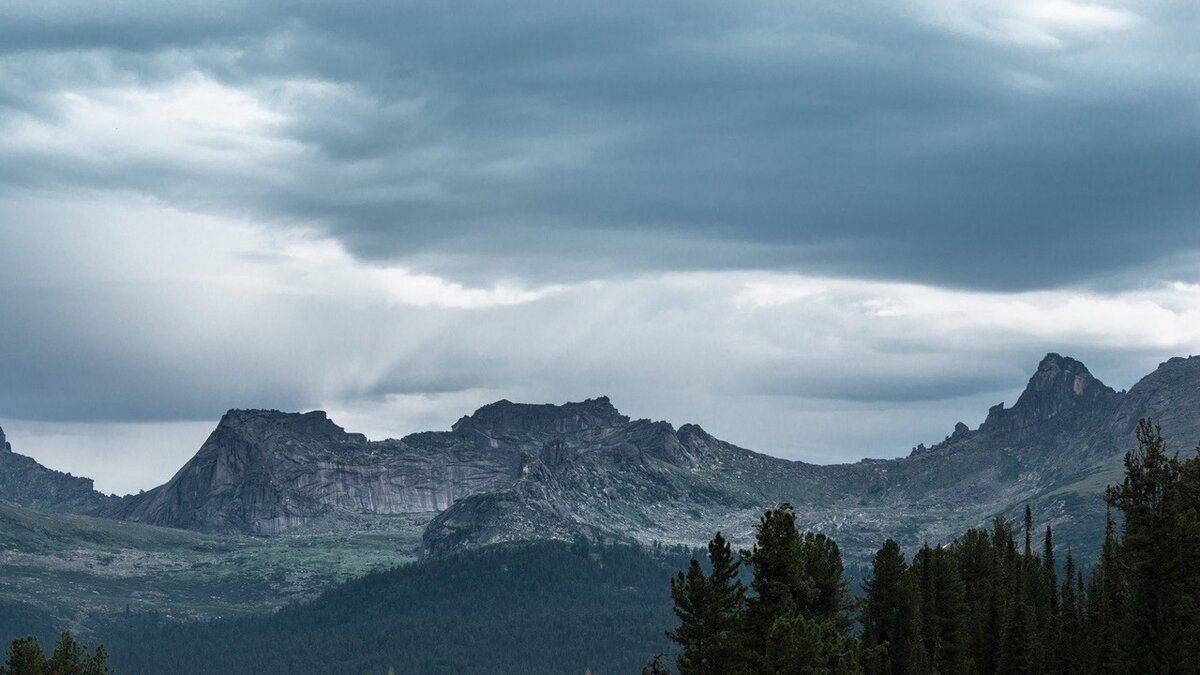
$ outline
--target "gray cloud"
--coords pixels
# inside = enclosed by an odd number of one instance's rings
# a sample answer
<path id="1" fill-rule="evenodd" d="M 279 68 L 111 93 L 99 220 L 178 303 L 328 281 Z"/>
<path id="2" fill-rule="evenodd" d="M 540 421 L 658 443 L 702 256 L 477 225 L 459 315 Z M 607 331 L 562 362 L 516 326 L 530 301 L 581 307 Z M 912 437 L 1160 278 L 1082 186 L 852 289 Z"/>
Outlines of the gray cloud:
<path id="1" fill-rule="evenodd" d="M 1200 249 L 1200 124 L 1195 120 L 1200 62 L 1185 36 L 1197 17 L 1188 3 L 1131 9 L 1155 14 L 1125 19 L 1128 25 L 1035 25 L 1059 45 L 1027 44 L 1027 35 L 985 35 L 939 25 L 923 3 L 845 7 L 692 3 L 477 5 L 375 3 L 351 12 L 337 5 L 126 4 L 102 13 L 80 4 L 8 9 L 0 33 L 9 70 L 34 70 L 7 98 L 30 116 L 56 104 L 47 94 L 100 84 L 151 86 L 192 71 L 251 94 L 287 117 L 261 133 L 299 149 L 282 154 L 234 152 L 226 163 L 196 163 L 166 151 L 69 158 L 34 145 L 9 161 L 8 185 L 133 189 L 187 208 L 321 228 L 365 259 L 401 261 L 460 278 L 573 279 L 659 269 L 780 269 L 923 281 L 962 287 L 1027 288 L 1102 281 L 1106 275 L 1144 268 L 1181 249 Z M 980 24 L 996 33 L 1008 17 L 981 17 Z"/>
<path id="2" fill-rule="evenodd" d="M 146 449 L 163 420 L 212 420 L 228 407 L 332 408 L 348 425 L 381 436 L 446 425 L 491 399 L 558 401 L 608 394 L 630 415 L 699 422 L 717 434 L 756 449 L 821 461 L 894 454 L 945 435 L 957 419 L 977 424 L 989 404 L 1013 398 L 1043 352 L 1058 351 L 1082 358 L 1115 387 L 1127 386 L 1165 357 L 1199 350 L 1200 228 L 1200 56 L 1193 35 L 1200 13 L 1192 2 L 1096 5 L 1063 0 L 1057 13 L 1038 12 L 1034 1 L 963 3 L 938 0 L 823 5 L 750 2 L 364 3 L 221 2 L 15 3 L 0 8 L 0 416 L 64 459 L 77 438 L 102 436 L 108 424 Z M 198 434 L 196 422 L 180 422 L 178 439 Z M 79 436 L 54 432 L 64 421 L 78 424 Z"/>

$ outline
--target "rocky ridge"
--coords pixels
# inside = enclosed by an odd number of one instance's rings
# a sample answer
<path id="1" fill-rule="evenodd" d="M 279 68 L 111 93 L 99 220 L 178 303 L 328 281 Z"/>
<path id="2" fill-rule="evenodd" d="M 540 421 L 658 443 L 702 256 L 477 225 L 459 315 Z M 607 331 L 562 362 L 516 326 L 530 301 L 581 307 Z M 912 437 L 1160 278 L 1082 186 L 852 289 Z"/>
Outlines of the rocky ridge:
<path id="1" fill-rule="evenodd" d="M 1132 430 L 1139 417 L 1155 418 L 1180 451 L 1190 450 L 1200 434 L 1200 357 L 1170 359 L 1126 392 L 1114 392 L 1075 360 L 1050 353 L 1043 359 L 1012 408 L 997 404 L 977 430 L 960 423 L 942 442 L 899 459 L 826 466 L 794 462 L 759 454 L 716 439 L 697 425 L 629 419 L 605 397 L 561 405 L 535 405 L 498 401 L 460 419 L 450 430 L 376 441 L 343 430 L 320 411 L 302 414 L 238 409 L 227 413 L 193 459 L 164 486 L 117 501 L 73 502 L 69 509 L 205 532 L 269 535 L 380 530 L 395 535 L 403 552 L 434 556 L 497 543 L 580 538 L 701 545 L 719 528 L 739 544 L 749 542 L 761 510 L 785 500 L 795 505 L 802 526 L 835 535 L 851 561 L 864 562 L 886 536 L 897 537 L 906 545 L 946 540 L 997 515 L 1017 516 L 1025 503 L 1032 503 L 1040 521 L 1054 523 L 1060 545 L 1090 547 L 1098 541 L 1103 525 L 1102 487 L 1120 478 L 1122 453 L 1133 443 Z"/>
<path id="2" fill-rule="evenodd" d="M 459 499 L 513 480 L 519 469 L 519 459 L 512 451 L 456 441 L 456 434 L 415 434 L 402 440 L 368 441 L 364 435 L 345 432 L 321 411 L 300 414 L 263 410 L 230 410 L 195 455 L 167 484 L 124 500 L 102 511 L 102 515 L 204 532 L 272 535 L 303 528 L 411 529 L 420 526 Z"/>
<path id="3" fill-rule="evenodd" d="M 1123 453 L 1133 443 L 1132 430 L 1139 417 L 1153 417 L 1181 450 L 1189 450 L 1200 437 L 1200 357 L 1171 359 L 1125 394 L 1116 392 L 1093 377 L 1081 362 L 1052 353 L 1043 359 L 1013 407 L 995 406 L 978 430 L 959 423 L 945 441 L 897 460 L 865 460 L 856 464 L 819 466 L 761 455 L 716 439 L 694 424 L 675 429 L 665 422 L 634 421 L 609 433 L 602 442 L 558 434 L 540 438 L 544 449 L 529 456 L 521 476 L 511 484 L 464 498 L 437 516 L 424 531 L 422 552 L 431 556 L 494 543 L 541 538 L 593 537 L 699 545 L 719 527 L 739 543 L 748 542 L 761 509 L 786 500 L 796 507 L 801 525 L 835 535 L 851 560 L 864 561 L 888 535 L 908 545 L 946 540 L 997 515 L 1017 517 L 1027 502 L 1033 505 L 1040 523 L 1055 523 L 1065 546 L 1093 547 L 1103 529 L 1103 486 L 1120 478 Z"/>
<path id="4" fill-rule="evenodd" d="M 0 499 L 24 507 L 51 512 L 89 512 L 98 510 L 118 499 L 95 491 L 93 480 L 50 469 L 43 466 L 31 458 L 14 452 L 4 432 L 0 428 Z"/>

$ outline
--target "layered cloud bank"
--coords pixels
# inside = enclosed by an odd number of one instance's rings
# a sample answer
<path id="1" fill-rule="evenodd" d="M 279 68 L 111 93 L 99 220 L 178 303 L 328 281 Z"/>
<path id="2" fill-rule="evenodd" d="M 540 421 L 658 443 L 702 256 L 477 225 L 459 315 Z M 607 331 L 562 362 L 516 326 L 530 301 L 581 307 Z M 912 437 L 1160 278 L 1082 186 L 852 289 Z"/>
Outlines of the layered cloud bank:
<path id="1" fill-rule="evenodd" d="M 1196 183 L 1200 168 L 1200 61 L 1193 37 L 1200 13 L 1192 2 L 914 0 L 836 6 L 769 2 L 511 3 L 485 7 L 456 3 L 313 3 L 241 2 L 109 3 L 101 10 L 82 2 L 25 3 L 0 9 L 0 149 L 5 190 L 78 194 L 80 190 L 132 192 L 185 209 L 312 227 L 340 240 L 352 255 L 375 260 L 403 258 L 425 269 L 482 283 L 506 275 L 560 280 L 669 269 L 786 269 L 984 288 L 1024 289 L 1089 280 L 1163 262 L 1165 251 L 1200 245 Z"/>

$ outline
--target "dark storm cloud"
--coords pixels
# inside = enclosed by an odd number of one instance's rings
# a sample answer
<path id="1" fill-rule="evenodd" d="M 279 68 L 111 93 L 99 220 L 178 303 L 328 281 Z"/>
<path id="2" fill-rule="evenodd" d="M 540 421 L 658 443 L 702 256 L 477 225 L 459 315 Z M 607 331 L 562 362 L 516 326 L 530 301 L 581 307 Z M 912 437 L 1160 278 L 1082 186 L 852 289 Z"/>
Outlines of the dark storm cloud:
<path id="1" fill-rule="evenodd" d="M 1060 25 L 1061 46 L 1029 46 L 1019 36 L 983 38 L 935 25 L 929 3 L 819 6 L 776 3 L 475 3 L 299 4 L 40 5 L 2 10 L 0 44 L 10 71 L 27 66 L 42 76 L 17 79 L 0 104 L 36 110 L 54 90 L 106 83 L 167 81 L 175 74 L 197 71 L 277 106 L 288 119 L 269 134 L 302 145 L 304 152 L 277 163 L 199 167 L 164 156 L 92 157 L 64 165 L 64 158 L 32 148 L 5 172 L 9 185 L 78 184 L 138 190 L 179 205 L 320 227 L 362 258 L 403 260 L 458 277 L 574 278 L 638 270 L 726 268 L 793 269 L 990 288 L 1029 288 L 1079 282 L 1146 266 L 1181 249 L 1200 247 L 1200 125 L 1197 121 L 1196 50 L 1185 39 L 1198 14 L 1190 5 L 1168 6 L 1107 32 Z M 105 65 L 90 72 L 78 60 Z"/>

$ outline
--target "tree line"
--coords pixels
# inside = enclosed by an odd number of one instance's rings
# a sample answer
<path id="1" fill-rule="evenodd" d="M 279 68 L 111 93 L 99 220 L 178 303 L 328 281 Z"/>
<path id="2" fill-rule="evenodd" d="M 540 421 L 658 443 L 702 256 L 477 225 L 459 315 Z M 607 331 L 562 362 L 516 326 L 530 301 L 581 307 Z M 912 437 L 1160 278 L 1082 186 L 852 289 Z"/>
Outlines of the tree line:
<path id="1" fill-rule="evenodd" d="M 52 651 L 48 654 L 44 652 L 37 637 L 29 636 L 16 639 L 11 643 L 6 660 L 0 667 L 0 675 L 112 675 L 107 665 L 107 653 L 103 645 L 97 645 L 94 650 L 89 650 L 86 644 L 79 643 L 70 632 L 63 632 Z"/>
<path id="2" fill-rule="evenodd" d="M 888 539 L 874 556 L 870 577 L 863 582 L 863 598 L 852 602 L 842 572 L 842 562 L 836 542 L 822 534 L 798 532 L 792 508 L 786 504 L 765 512 L 757 526 L 754 547 L 736 554 L 719 532 L 708 546 L 708 571 L 695 559 L 669 583 L 678 625 L 666 634 L 680 648 L 674 664 L 681 675 L 1047 675 L 1200 673 L 1200 452 L 1187 460 L 1168 454 L 1160 429 L 1146 419 L 1136 425 L 1137 446 L 1126 454 L 1124 481 L 1107 489 L 1108 518 L 1104 543 L 1098 559 L 1085 574 L 1069 550 L 1060 568 L 1050 526 L 1035 534 L 1031 510 L 1026 506 L 1023 528 L 1007 518 L 996 518 L 989 528 L 971 529 L 948 545 L 922 546 L 909 560 L 896 541 Z M 646 665 L 644 675 L 670 673 L 661 655 Z M 1119 532 L 1112 512 L 1123 515 Z"/>

